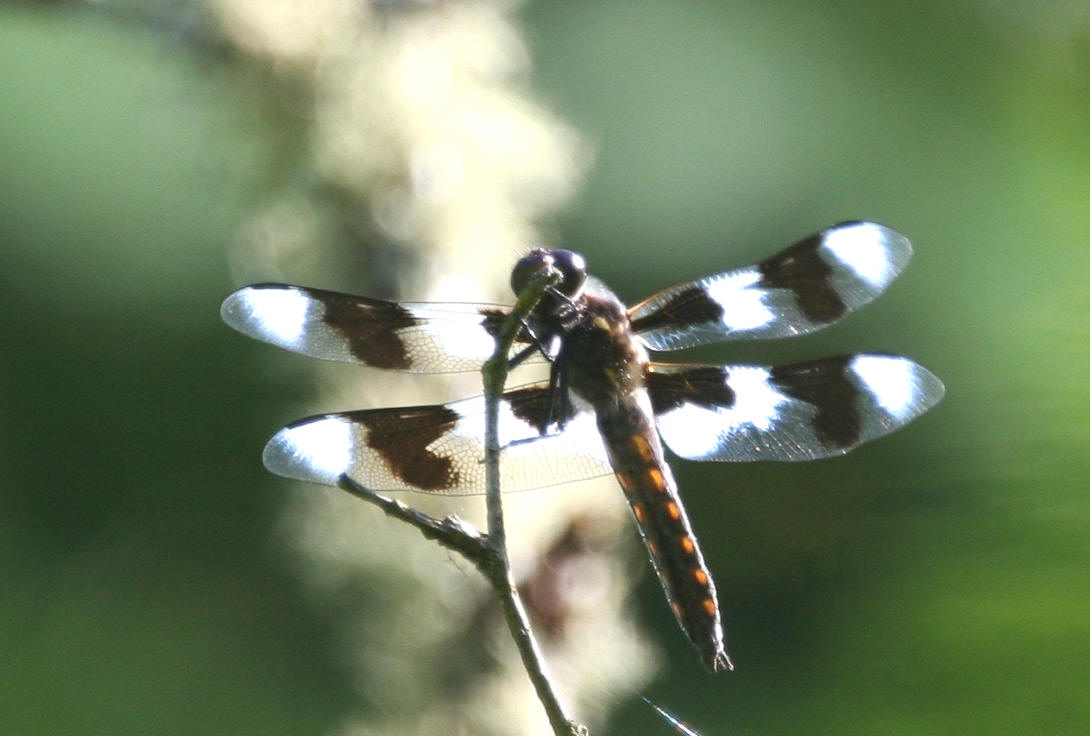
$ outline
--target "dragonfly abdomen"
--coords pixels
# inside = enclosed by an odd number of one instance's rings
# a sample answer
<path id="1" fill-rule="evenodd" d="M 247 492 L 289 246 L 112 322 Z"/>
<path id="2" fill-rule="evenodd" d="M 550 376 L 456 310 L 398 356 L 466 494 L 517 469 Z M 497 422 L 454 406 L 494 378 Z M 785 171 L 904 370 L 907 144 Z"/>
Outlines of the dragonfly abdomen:
<path id="1" fill-rule="evenodd" d="M 669 467 L 664 461 L 661 443 L 653 428 L 649 427 L 626 437 L 611 437 L 607 447 L 616 476 L 625 493 L 669 603 L 681 627 L 699 651 L 707 668 L 716 671 L 733 667 L 726 652 L 715 587 L 680 499 L 677 487 Z"/>

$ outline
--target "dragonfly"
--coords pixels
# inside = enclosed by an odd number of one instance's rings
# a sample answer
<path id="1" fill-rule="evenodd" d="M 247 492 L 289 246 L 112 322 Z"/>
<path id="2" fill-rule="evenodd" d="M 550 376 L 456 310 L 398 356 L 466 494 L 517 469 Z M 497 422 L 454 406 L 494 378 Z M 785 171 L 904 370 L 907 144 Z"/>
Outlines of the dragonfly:
<path id="1" fill-rule="evenodd" d="M 935 405 L 946 390 L 939 377 L 906 357 L 876 353 L 849 354 L 775 366 L 656 362 L 648 353 L 683 349 L 715 341 L 791 337 L 822 329 L 876 298 L 903 271 L 913 252 L 908 238 L 877 222 L 851 221 L 829 227 L 756 264 L 674 285 L 629 308 L 587 269 L 584 256 L 566 249 L 533 249 L 513 266 L 511 285 L 517 294 L 541 268 L 556 269 L 561 275 L 524 322 L 508 357 L 511 363 L 546 363 L 549 379 L 508 389 L 501 398 L 498 428 L 501 445 L 500 481 L 503 491 L 522 491 L 614 474 L 625 495 L 670 608 L 709 671 L 731 669 L 715 584 L 685 509 L 664 448 L 681 458 L 700 461 L 804 461 L 833 457 L 900 428 Z M 312 358 L 413 373 L 477 372 L 495 349 L 495 337 L 511 308 L 492 304 L 388 301 L 293 285 L 268 283 L 244 287 L 227 297 L 220 310 L 225 323 L 245 335 Z M 484 399 L 476 397 L 450 403 L 362 410 L 312 416 L 287 425 L 269 440 L 262 455 L 267 470 L 288 478 L 336 486 L 344 475 L 369 490 L 472 495 L 485 492 Z"/>

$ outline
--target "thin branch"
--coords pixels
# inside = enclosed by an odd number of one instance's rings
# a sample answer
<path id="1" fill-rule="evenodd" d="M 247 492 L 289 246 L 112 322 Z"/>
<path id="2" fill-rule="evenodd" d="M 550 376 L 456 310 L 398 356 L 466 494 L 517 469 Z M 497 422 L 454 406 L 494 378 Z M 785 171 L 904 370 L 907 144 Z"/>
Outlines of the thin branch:
<path id="1" fill-rule="evenodd" d="M 493 554 L 489 548 L 485 538 L 473 525 L 453 515 L 441 519 L 409 507 L 400 500 L 393 499 L 366 488 L 346 475 L 341 475 L 338 486 L 343 490 L 356 497 L 379 507 L 388 515 L 417 528 L 425 538 L 434 540 L 442 546 L 461 554 L 483 571 L 483 566 L 489 564 L 488 558 Z"/>
<path id="2" fill-rule="evenodd" d="M 509 356 L 513 344 L 530 314 L 543 297 L 546 290 L 560 279 L 560 272 L 551 266 L 545 266 L 534 272 L 523 290 L 518 294 L 516 303 L 495 337 L 496 349 L 492 356 L 482 367 L 486 412 L 485 427 L 486 471 L 489 544 L 506 563 L 507 556 L 499 474 L 499 463 L 501 451 L 498 434 L 498 409 L 510 367 Z"/>
<path id="3" fill-rule="evenodd" d="M 401 502 L 368 489 L 346 475 L 340 476 L 338 486 L 355 497 L 377 506 L 387 514 L 416 528 L 426 537 L 470 560 L 489 581 L 502 605 L 506 622 L 518 649 L 525 668 L 556 736 L 587 736 L 588 730 L 569 715 L 552 682 L 513 579 L 506 548 L 499 473 L 498 407 L 508 372 L 510 350 L 525 321 L 549 287 L 558 281 L 561 274 L 550 266 L 534 273 L 496 337 L 496 352 L 482 369 L 485 388 L 486 414 L 486 458 L 488 533 L 483 535 L 471 525 L 455 516 L 438 518 L 416 510 Z"/>
<path id="4" fill-rule="evenodd" d="M 509 369 L 509 359 L 511 348 L 525 321 L 549 287 L 557 283 L 561 274 L 549 265 L 535 272 L 519 295 L 515 306 L 496 337 L 496 351 L 482 369 L 486 406 L 485 430 L 488 525 L 487 544 L 498 567 L 485 572 L 501 601 L 508 627 L 514 639 L 525 667 L 554 732 L 558 736 L 575 736 L 588 734 L 586 728 L 574 720 L 561 702 L 531 629 L 511 572 L 506 546 L 499 474 L 500 448 L 498 433 L 498 417 L 499 405 Z"/>

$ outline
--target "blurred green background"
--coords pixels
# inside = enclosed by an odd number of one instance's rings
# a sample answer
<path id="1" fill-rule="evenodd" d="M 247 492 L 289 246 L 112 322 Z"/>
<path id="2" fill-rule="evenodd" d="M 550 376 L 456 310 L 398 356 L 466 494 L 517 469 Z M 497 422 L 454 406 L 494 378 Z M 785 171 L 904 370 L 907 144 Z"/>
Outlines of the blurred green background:
<path id="1" fill-rule="evenodd" d="M 736 674 L 705 676 L 670 618 L 653 575 L 643 575 L 640 605 L 670 655 L 669 667 L 647 693 L 708 734 L 1070 734 L 1090 732 L 1090 193 L 1090 8 L 1085 3 L 895 2 L 667 3 L 530 2 L 514 16 L 532 48 L 531 88 L 593 143 L 598 156 L 573 204 L 548 223 L 558 242 L 585 252 L 595 272 L 630 301 L 679 280 L 747 263 L 835 221 L 865 217 L 892 225 L 913 239 L 917 256 L 889 294 L 833 331 L 788 342 L 702 350 L 698 359 L 782 361 L 860 349 L 910 354 L 946 380 L 947 399 L 909 429 L 839 461 L 795 466 L 675 466 L 692 516 L 719 582 Z M 225 250 L 249 215 L 290 171 L 290 123 L 231 56 L 195 41 L 182 3 L 118 14 L 62 3 L 8 3 L 0 8 L 0 707 L 5 732 L 53 734 L 298 734 L 330 731 L 357 702 L 327 623 L 306 604 L 274 533 L 287 485 L 263 472 L 257 451 L 266 437 L 312 389 L 264 370 L 270 353 L 219 324 L 218 302 L 232 287 Z M 613 720 L 608 733 L 667 733 L 635 699 Z"/>

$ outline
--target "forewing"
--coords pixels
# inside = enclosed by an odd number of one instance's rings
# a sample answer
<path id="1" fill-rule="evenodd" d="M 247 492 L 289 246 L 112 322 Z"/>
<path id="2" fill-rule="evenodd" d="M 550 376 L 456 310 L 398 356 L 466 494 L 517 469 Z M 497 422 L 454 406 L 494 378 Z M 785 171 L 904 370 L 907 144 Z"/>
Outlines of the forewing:
<path id="1" fill-rule="evenodd" d="M 228 325 L 248 336 L 314 358 L 360 364 L 378 368 L 421 373 L 446 373 L 476 371 L 495 349 L 494 335 L 510 310 L 500 306 L 456 303 L 392 302 L 310 288 L 278 284 L 261 284 L 243 288 L 228 296 L 221 308 L 221 316 Z M 529 342 L 516 340 L 516 350 L 524 348 Z"/>
<path id="2" fill-rule="evenodd" d="M 484 437 L 484 397 L 477 397 L 444 405 L 392 408 L 322 415 L 300 420 L 279 431 L 266 445 L 263 457 L 267 469 L 285 477 L 336 486 L 343 473 L 368 489 L 379 491 L 416 491 L 441 494 L 472 494 L 485 492 Z M 565 429 L 559 432 L 553 423 L 543 437 L 540 432 L 548 417 L 549 384 L 542 382 L 507 391 L 501 401 L 499 422 L 501 490 L 518 491 L 598 477 L 612 472 L 592 411 L 578 411 L 565 418 Z"/>
<path id="3" fill-rule="evenodd" d="M 912 255 L 909 239 L 889 228 L 873 222 L 848 222 L 834 226 L 809 237 L 759 264 L 710 276 L 661 291 L 628 311 L 633 328 L 652 350 L 674 350 L 713 341 L 743 338 L 776 338 L 808 333 L 826 326 L 873 300 L 899 275 Z"/>
<path id="4" fill-rule="evenodd" d="M 801 461 L 840 455 L 862 443 L 892 433 L 935 405 L 945 393 L 942 382 L 925 368 L 905 357 L 875 354 L 857 354 L 773 367 L 757 366 L 651 364 L 648 369 L 647 384 L 663 441 L 676 454 L 687 459 L 718 461 Z"/>

